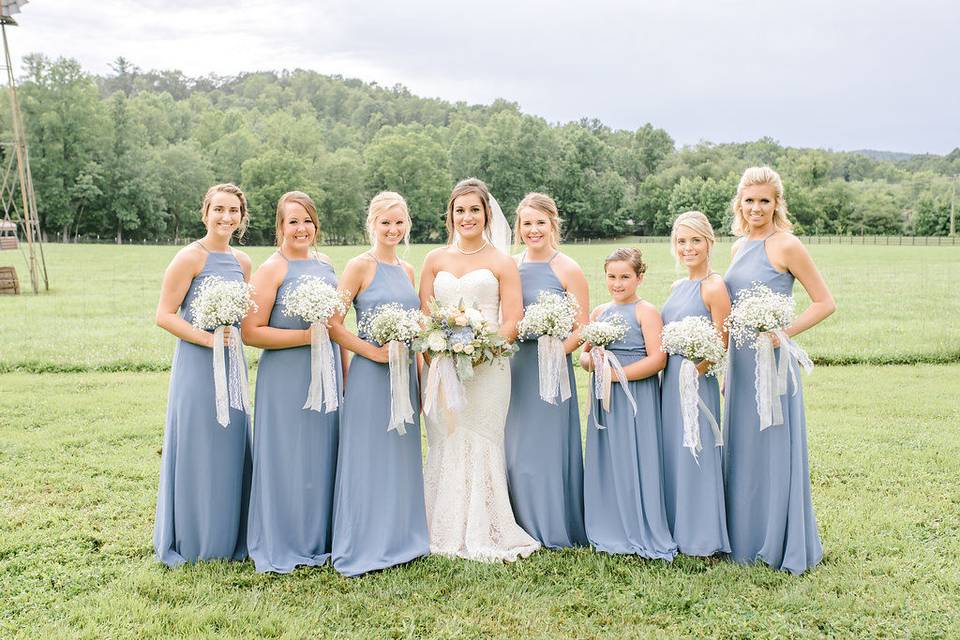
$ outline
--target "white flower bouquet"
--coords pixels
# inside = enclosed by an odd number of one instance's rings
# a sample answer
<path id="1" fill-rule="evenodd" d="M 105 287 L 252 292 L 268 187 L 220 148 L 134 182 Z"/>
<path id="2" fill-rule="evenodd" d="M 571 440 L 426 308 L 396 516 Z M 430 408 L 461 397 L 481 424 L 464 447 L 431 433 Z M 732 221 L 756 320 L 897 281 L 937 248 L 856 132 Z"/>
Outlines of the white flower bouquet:
<path id="1" fill-rule="evenodd" d="M 521 340 L 537 337 L 538 345 L 538 362 L 540 398 L 553 405 L 571 398 L 571 387 L 565 364 L 566 356 L 563 341 L 571 335 L 576 324 L 576 316 L 579 310 L 579 305 L 575 297 L 569 292 L 562 294 L 542 290 L 538 295 L 537 302 L 526 307 L 524 316 L 518 325 L 518 334 Z"/>
<path id="2" fill-rule="evenodd" d="M 317 411 L 324 407 L 327 414 L 337 409 L 339 404 L 333 348 L 330 341 L 327 323 L 336 314 L 344 314 L 346 310 L 345 295 L 320 277 L 305 275 L 298 278 L 296 285 L 284 293 L 281 301 L 284 314 L 289 317 L 298 318 L 310 324 L 311 348 L 311 379 L 305 404 L 302 408 Z"/>
<path id="3" fill-rule="evenodd" d="M 584 326 L 581 332 L 581 339 L 585 342 L 589 342 L 595 346 L 600 347 L 607 347 L 613 343 L 624 339 L 627 333 L 628 327 L 622 316 L 616 315 L 607 320 L 596 320 L 591 322 Z"/>
<path id="4" fill-rule="evenodd" d="M 199 330 L 214 330 L 213 355 L 213 370 L 216 413 L 218 423 L 225 428 L 229 425 L 229 407 L 250 413 L 250 403 L 246 368 L 243 356 L 240 329 L 234 326 L 227 345 L 224 340 L 225 327 L 236 325 L 251 311 L 257 310 L 257 306 L 252 298 L 253 286 L 241 280 L 224 280 L 221 276 L 208 276 L 202 281 L 190 306 L 191 324 Z M 225 345 L 230 356 L 229 385 L 224 350 Z"/>
<path id="5" fill-rule="evenodd" d="M 792 297 L 774 292 L 765 285 L 755 281 L 750 288 L 741 290 L 737 295 L 729 315 L 725 322 L 725 327 L 738 347 L 756 347 L 757 337 L 760 333 L 783 329 L 791 323 L 794 315 L 794 302 Z"/>
<path id="6" fill-rule="evenodd" d="M 585 325 L 581 331 L 581 339 L 592 344 L 590 354 L 594 367 L 594 397 L 601 402 L 602 410 L 609 412 L 611 399 L 613 372 L 616 372 L 618 380 L 635 413 L 637 412 L 637 406 L 627 383 L 625 373 L 621 364 L 615 354 L 606 349 L 610 345 L 625 338 L 628 330 L 628 325 L 621 315 L 613 315 L 605 320 L 596 320 Z M 594 411 L 594 423 L 599 430 L 605 428 L 600 422 L 598 412 Z"/>
<path id="7" fill-rule="evenodd" d="M 359 333 L 382 345 L 388 345 L 391 406 L 391 414 L 386 431 L 396 430 L 399 435 L 406 435 L 405 423 L 414 423 L 414 412 L 409 393 L 410 381 L 410 346 L 420 333 L 426 319 L 418 309 L 406 309 L 397 303 L 387 303 L 379 306 L 365 314 L 358 324 Z"/>

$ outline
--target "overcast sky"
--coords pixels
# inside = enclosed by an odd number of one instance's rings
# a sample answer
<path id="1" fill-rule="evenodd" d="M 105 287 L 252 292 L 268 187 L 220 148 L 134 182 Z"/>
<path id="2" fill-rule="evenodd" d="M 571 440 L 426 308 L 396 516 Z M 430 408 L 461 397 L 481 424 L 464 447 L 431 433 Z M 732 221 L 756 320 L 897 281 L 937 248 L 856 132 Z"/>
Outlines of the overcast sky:
<path id="1" fill-rule="evenodd" d="M 14 59 L 31 52 L 76 58 L 92 73 L 109 73 L 109 62 L 122 55 L 143 69 L 178 69 L 189 75 L 303 68 L 392 85 L 401 82 L 417 95 L 488 104 L 498 96 L 519 103 L 522 110 L 558 123 L 593 116 L 616 128 L 634 129 L 648 122 L 667 130 L 678 143 L 747 141 L 768 135 L 790 146 L 945 153 L 960 145 L 960 4 L 954 0 L 862 1 L 637 0 L 573 2 L 558 0 L 412 0 L 136 1 L 31 0 L 17 17 L 21 26 L 8 29 Z"/>

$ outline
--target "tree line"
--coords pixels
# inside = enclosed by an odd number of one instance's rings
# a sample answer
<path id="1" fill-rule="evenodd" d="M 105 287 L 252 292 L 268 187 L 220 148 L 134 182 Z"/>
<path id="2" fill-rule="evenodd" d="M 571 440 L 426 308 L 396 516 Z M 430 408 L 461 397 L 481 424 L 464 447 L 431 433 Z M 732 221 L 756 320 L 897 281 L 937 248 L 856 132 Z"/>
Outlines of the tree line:
<path id="1" fill-rule="evenodd" d="M 667 132 L 648 123 L 635 130 L 616 130 L 595 119 L 559 124 L 522 112 L 517 104 L 500 99 L 487 106 L 416 97 L 401 85 L 390 87 L 304 70 L 190 78 L 177 71 L 143 71 L 119 57 L 108 75 L 87 74 L 76 60 L 27 55 L 19 87 L 42 228 L 49 240 L 180 241 L 200 235 L 198 203 L 209 184 L 230 181 L 243 187 L 252 213 L 247 243 L 271 244 L 275 203 L 283 192 L 297 188 L 310 194 L 318 204 L 323 235 L 327 241 L 348 243 L 362 240 L 366 204 L 375 192 L 386 189 L 401 192 L 411 207 L 414 242 L 443 240 L 443 212 L 451 186 L 461 177 L 478 176 L 489 184 L 509 219 L 523 194 L 537 189 L 552 194 L 562 212 L 565 240 L 668 233 L 674 215 L 691 208 L 705 212 L 718 230 L 729 232 L 729 203 L 744 167 L 768 163 L 783 174 L 789 207 L 800 234 L 945 235 L 960 162 L 960 147 L 946 156 L 843 152 L 785 147 L 768 138 L 744 143 L 677 146 Z M 0 126 L 10 130 L 8 112 Z"/>

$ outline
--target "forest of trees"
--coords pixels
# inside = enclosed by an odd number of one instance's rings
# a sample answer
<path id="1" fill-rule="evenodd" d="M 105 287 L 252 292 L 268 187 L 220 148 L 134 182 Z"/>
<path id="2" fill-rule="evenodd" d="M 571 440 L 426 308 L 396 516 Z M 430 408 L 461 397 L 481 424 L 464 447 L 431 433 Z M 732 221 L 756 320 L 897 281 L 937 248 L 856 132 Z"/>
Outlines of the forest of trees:
<path id="1" fill-rule="evenodd" d="M 497 99 L 492 105 L 471 105 L 417 97 L 401 86 L 389 87 L 302 70 L 192 79 L 176 71 L 144 72 L 120 57 L 107 77 L 87 74 L 75 60 L 26 57 L 19 88 L 42 227 L 48 240 L 137 242 L 180 241 L 203 233 L 198 220 L 199 199 L 211 183 L 237 182 L 247 194 L 252 214 L 247 244 L 272 244 L 275 203 L 283 191 L 303 189 L 318 202 L 324 238 L 331 242 L 353 242 L 362 239 L 366 204 L 372 195 L 383 188 L 401 192 L 410 204 L 414 241 L 440 241 L 444 236 L 442 215 L 450 189 L 459 178 L 477 175 L 489 184 L 509 218 L 523 193 L 539 189 L 555 197 L 565 222 L 565 239 L 667 234 L 674 215 L 692 208 L 705 212 L 717 228 L 728 234 L 729 202 L 744 167 L 766 163 L 782 172 L 790 211 L 800 234 L 947 234 L 950 204 L 960 171 L 960 147 L 947 155 L 897 156 L 783 147 L 770 138 L 740 144 L 702 144 L 678 148 L 668 133 L 648 123 L 635 131 L 615 130 L 594 119 L 557 125 L 521 112 L 517 104 Z"/>

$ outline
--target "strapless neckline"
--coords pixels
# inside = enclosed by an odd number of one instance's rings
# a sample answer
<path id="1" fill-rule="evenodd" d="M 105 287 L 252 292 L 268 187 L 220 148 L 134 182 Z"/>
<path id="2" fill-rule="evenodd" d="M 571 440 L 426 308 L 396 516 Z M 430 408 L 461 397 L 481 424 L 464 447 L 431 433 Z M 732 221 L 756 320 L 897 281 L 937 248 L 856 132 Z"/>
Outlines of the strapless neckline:
<path id="1" fill-rule="evenodd" d="M 466 272 L 461 276 L 457 276 L 451 272 L 446 270 L 439 270 L 437 273 L 438 277 L 441 274 L 446 274 L 450 276 L 456 280 L 461 280 L 473 274 L 479 273 L 486 272 L 495 278 L 497 277 L 490 268 L 484 267 L 479 268 L 471 270 Z"/>

